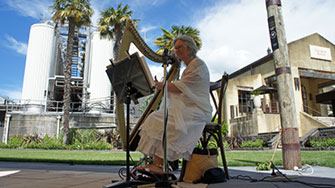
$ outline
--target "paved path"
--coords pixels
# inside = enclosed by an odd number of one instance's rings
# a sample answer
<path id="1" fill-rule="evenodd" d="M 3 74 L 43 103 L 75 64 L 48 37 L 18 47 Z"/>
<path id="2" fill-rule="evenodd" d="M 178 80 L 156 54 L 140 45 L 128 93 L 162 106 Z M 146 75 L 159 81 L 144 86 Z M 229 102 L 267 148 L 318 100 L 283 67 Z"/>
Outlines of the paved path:
<path id="1" fill-rule="evenodd" d="M 0 162 L 0 187 L 3 188 L 45 188 L 97 188 L 111 184 L 111 180 L 120 180 L 120 179 L 117 173 L 122 166 L 90 165 L 74 165 L 54 163 L 37 163 L 15 162 Z M 214 184 L 190 184 L 181 182 L 177 185 L 182 188 L 219 188 L 223 187 L 228 188 L 246 187 L 250 188 L 255 187 L 265 187 L 276 188 L 280 187 L 291 188 L 310 187 L 311 183 L 328 185 L 326 187 L 335 187 L 335 169 L 323 167 L 313 166 L 313 175 L 311 169 L 302 174 L 297 171 L 284 170 L 279 168 L 280 171 L 288 176 L 293 181 L 299 181 L 302 183 L 286 182 L 289 181 L 281 176 L 270 177 L 271 171 L 256 171 L 254 167 L 229 167 L 229 173 L 233 178 L 224 183 Z M 260 180 L 266 178 L 261 182 L 256 181 L 251 182 L 249 178 Z M 178 177 L 180 172 L 175 170 L 173 173 Z M 317 188 L 322 186 L 313 186 Z"/>

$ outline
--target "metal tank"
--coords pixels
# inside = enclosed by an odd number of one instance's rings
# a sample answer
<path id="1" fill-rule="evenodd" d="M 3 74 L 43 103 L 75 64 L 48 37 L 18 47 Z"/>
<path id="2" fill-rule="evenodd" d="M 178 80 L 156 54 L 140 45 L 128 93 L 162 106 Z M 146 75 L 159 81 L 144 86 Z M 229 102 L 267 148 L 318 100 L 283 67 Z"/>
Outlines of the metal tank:
<path id="1" fill-rule="evenodd" d="M 106 39 L 101 39 L 99 33 L 100 32 L 93 32 L 91 36 L 90 47 L 90 63 L 89 68 L 90 72 L 89 77 L 88 91 L 89 95 L 88 105 L 90 109 L 90 112 L 101 112 L 109 110 L 111 93 L 111 88 L 112 90 L 111 84 L 106 73 L 106 68 L 110 63 L 109 59 L 113 58 L 113 41 Z"/>
<path id="2" fill-rule="evenodd" d="M 31 107 L 33 111 L 39 111 L 38 108 L 43 109 L 44 104 L 45 106 L 48 90 L 48 81 L 49 75 L 55 59 L 55 41 L 56 39 L 54 26 L 47 23 L 39 23 L 31 26 L 29 38 L 25 69 L 23 85 L 22 94 L 22 102 L 20 103 L 26 104 Z"/>

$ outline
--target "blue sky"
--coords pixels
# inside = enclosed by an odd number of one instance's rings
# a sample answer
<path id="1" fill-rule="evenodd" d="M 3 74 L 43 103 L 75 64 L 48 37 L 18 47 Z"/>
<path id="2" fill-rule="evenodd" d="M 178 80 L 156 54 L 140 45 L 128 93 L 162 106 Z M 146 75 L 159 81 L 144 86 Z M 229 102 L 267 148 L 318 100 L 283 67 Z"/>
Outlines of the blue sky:
<path id="1" fill-rule="evenodd" d="M 204 45 L 197 55 L 206 61 L 210 71 L 212 81 L 217 80 L 224 71 L 231 73 L 266 55 L 266 50 L 270 45 L 265 4 L 265 0 L 122 0 L 90 0 L 95 13 L 92 18 L 93 24 L 97 23 L 100 11 L 110 6 L 116 7 L 121 2 L 129 5 L 135 19 L 142 19 L 139 23 L 139 30 L 146 31 L 147 43 L 154 49 L 153 42 L 157 37 L 162 35 L 160 28 L 170 29 L 172 25 L 192 26 L 200 30 L 200 36 Z M 21 94 L 30 26 L 43 20 L 50 19 L 51 14 L 48 7 L 52 4 L 53 0 L 0 0 L 0 19 L 1 23 L 0 36 L 0 96 L 16 99 L 21 98 Z M 317 32 L 335 44 L 335 21 L 334 0 L 282 0 L 284 21 L 288 43 L 298 39 Z M 159 74 L 161 70 L 161 65 L 151 65 L 152 74 Z"/>

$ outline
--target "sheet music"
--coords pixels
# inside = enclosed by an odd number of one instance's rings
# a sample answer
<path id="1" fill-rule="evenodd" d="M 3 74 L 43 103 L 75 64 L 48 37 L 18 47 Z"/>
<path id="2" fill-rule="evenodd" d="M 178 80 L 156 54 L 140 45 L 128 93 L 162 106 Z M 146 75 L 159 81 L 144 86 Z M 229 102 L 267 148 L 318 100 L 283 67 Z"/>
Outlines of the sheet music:
<path id="1" fill-rule="evenodd" d="M 146 61 L 143 55 L 141 58 L 138 53 L 137 51 L 136 53 L 135 53 L 138 58 L 142 68 L 145 74 L 145 76 L 151 88 L 154 88 L 155 87 L 155 83 L 150 70 Z"/>

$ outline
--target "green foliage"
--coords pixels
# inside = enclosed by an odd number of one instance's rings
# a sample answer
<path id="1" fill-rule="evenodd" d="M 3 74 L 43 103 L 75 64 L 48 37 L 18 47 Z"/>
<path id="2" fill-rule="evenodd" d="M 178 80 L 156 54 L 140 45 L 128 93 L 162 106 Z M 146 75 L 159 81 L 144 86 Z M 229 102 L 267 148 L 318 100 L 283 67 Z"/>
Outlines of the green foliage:
<path id="1" fill-rule="evenodd" d="M 101 152 L 97 151 L 93 152 L 89 151 L 73 150 L 32 150 L 0 149 L 0 161 L 7 161 L 47 162 L 67 163 L 76 164 L 97 164 L 101 165 L 105 164 L 112 165 L 124 165 L 126 159 L 125 152 Z M 225 154 L 227 161 L 229 167 L 236 166 L 252 166 L 256 167 L 260 162 L 269 161 L 274 151 L 241 151 L 237 152 L 231 151 L 226 151 Z M 335 168 L 335 151 L 301 151 L 301 155 L 302 165 L 306 164 L 322 166 L 333 168 Z M 282 153 L 283 152 L 279 151 L 275 153 L 274 161 L 273 161 L 276 166 L 283 166 Z M 132 159 L 136 162 L 141 158 L 143 158 L 143 154 L 136 152 L 131 152 Z M 218 157 L 219 166 L 222 166 L 221 156 Z"/>
<path id="2" fill-rule="evenodd" d="M 65 146 L 62 142 L 62 139 L 58 139 L 55 137 L 49 137 L 47 134 L 43 139 L 42 143 L 41 144 L 41 149 L 66 149 L 66 144 Z"/>
<path id="3" fill-rule="evenodd" d="M 21 145 L 23 141 L 23 138 L 17 137 L 16 135 L 8 140 L 7 144 L 4 144 L 4 148 L 19 148 Z"/>
<path id="4" fill-rule="evenodd" d="M 212 137 L 211 140 L 208 141 L 208 144 L 206 148 L 210 149 L 214 149 L 218 147 L 216 142 Z M 196 146 L 194 147 L 197 148 L 204 149 L 201 142 L 197 142 Z"/>
<path id="5" fill-rule="evenodd" d="M 87 143 L 94 142 L 98 139 L 99 135 L 97 131 L 93 129 L 75 129 L 72 141 L 75 143 L 77 142 L 85 144 Z"/>
<path id="6" fill-rule="evenodd" d="M 207 148 L 209 149 L 213 149 L 218 147 L 217 143 L 213 137 L 212 136 L 208 142 L 208 144 Z M 222 132 L 221 130 L 222 136 L 222 138 L 226 138 L 225 137 L 228 133 L 228 126 L 226 122 L 223 122 L 222 127 Z M 198 142 L 195 148 L 203 148 L 202 143 L 200 142 Z M 229 145 L 227 141 L 224 141 L 224 148 L 229 148 Z M 216 123 L 218 123 L 218 118 L 217 118 L 213 121 Z M 216 137 L 218 137 L 217 134 Z"/>
<path id="7" fill-rule="evenodd" d="M 62 25 L 66 23 L 65 22 L 71 18 L 73 18 L 74 23 L 76 26 L 89 25 L 91 22 L 90 18 L 93 14 L 93 9 L 91 8 L 89 0 L 76 1 L 72 0 L 54 0 L 52 7 L 51 5 L 50 7 L 52 11 L 52 19 L 56 24 L 61 23 Z"/>
<path id="8" fill-rule="evenodd" d="M 262 148 L 263 146 L 263 141 L 258 139 L 254 141 L 243 141 L 241 145 L 241 148 Z"/>
<path id="9" fill-rule="evenodd" d="M 257 96 L 263 93 L 261 92 L 263 91 L 253 91 L 249 93 L 252 95 L 253 95 Z"/>
<path id="10" fill-rule="evenodd" d="M 121 35 L 126 25 L 128 19 L 129 20 L 130 19 L 133 12 L 130 10 L 128 5 L 122 6 L 121 2 L 116 9 L 113 7 L 108 7 L 107 9 L 100 12 L 101 17 L 99 18 L 98 23 L 101 38 L 106 38 L 106 37 L 110 39 L 118 38 L 118 37 L 114 35 Z M 139 20 L 134 20 L 137 21 Z"/>
<path id="11" fill-rule="evenodd" d="M 37 149 L 66 149 L 66 145 L 64 145 L 60 139 L 58 141 L 56 138 L 50 137 L 47 135 L 42 139 L 35 135 L 36 136 L 28 136 L 24 137 L 22 144 L 23 149 L 24 148 Z"/>
<path id="12" fill-rule="evenodd" d="M 195 28 L 188 26 L 187 27 L 183 26 L 179 26 L 173 25 L 169 31 L 163 28 L 161 28 L 161 29 L 163 33 L 161 37 L 157 37 L 155 41 L 154 42 L 155 46 L 159 47 L 159 49 L 155 52 L 162 55 L 165 48 L 166 48 L 170 51 L 168 52 L 172 52 L 173 48 L 174 48 L 173 43 L 173 42 L 177 36 L 182 35 L 187 35 L 193 38 L 199 50 L 201 48 L 202 44 L 201 40 L 199 36 L 200 35 L 200 31 L 196 28 Z"/>
<path id="13" fill-rule="evenodd" d="M 112 149 L 112 145 L 106 142 L 97 141 L 99 134 L 94 130 L 72 130 L 70 132 L 72 136 L 73 140 L 70 145 L 66 145 L 62 143 L 62 138 L 57 139 L 56 137 L 50 137 L 47 135 L 42 139 L 36 135 L 31 136 L 19 137 L 15 136 L 10 139 L 7 144 L 3 143 L 0 143 L 0 148 L 18 148 L 41 149 L 58 149 L 81 150 L 87 149 L 92 150 L 108 150 Z"/>
<path id="14" fill-rule="evenodd" d="M 257 164 L 256 170 L 271 170 L 271 164 L 268 162 L 264 162 Z"/>
<path id="15" fill-rule="evenodd" d="M 144 111 L 145 111 L 147 107 L 150 103 L 152 100 L 154 96 L 155 95 L 151 95 L 147 97 L 146 97 L 142 103 L 141 104 L 139 108 L 139 110 L 142 112 L 140 113 L 144 113 Z M 157 106 L 155 110 L 158 110 L 160 106 L 161 101 Z"/>
<path id="16" fill-rule="evenodd" d="M 222 137 L 224 138 L 228 133 L 228 125 L 225 120 L 224 122 L 223 120 L 222 129 Z M 217 118 L 213 121 L 216 123 L 218 123 L 218 118 Z"/>
<path id="17" fill-rule="evenodd" d="M 310 139 L 309 142 L 312 147 L 335 147 L 335 138 L 324 138 L 322 139 L 317 139 L 319 140 L 314 139 Z"/>
<path id="18" fill-rule="evenodd" d="M 109 143 L 105 142 L 94 142 L 82 143 L 76 142 L 73 144 L 68 146 L 67 148 L 71 150 L 108 150 L 112 149 L 112 147 Z"/>
<path id="19" fill-rule="evenodd" d="M 224 143 L 224 148 L 226 149 L 230 148 L 230 147 L 227 141 L 224 141 L 223 145 Z"/>
<path id="20" fill-rule="evenodd" d="M 92 142 L 88 143 L 84 145 L 84 149 L 99 150 L 108 150 L 112 149 L 112 147 L 109 143 L 103 142 Z"/>

